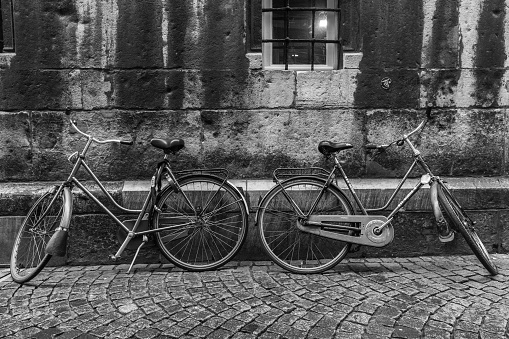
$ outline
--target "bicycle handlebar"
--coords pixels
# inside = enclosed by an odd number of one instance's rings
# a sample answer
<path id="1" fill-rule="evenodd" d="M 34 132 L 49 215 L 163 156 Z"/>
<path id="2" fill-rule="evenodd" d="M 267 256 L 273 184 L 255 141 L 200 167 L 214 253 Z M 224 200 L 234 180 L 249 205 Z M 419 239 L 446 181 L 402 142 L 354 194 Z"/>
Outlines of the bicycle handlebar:
<path id="1" fill-rule="evenodd" d="M 379 145 L 373 144 L 371 143 L 364 146 L 366 150 L 374 150 L 383 151 L 393 145 L 394 144 L 398 144 L 396 145 L 401 146 L 404 144 L 404 140 L 410 138 L 410 137 L 424 128 L 428 121 L 433 119 L 432 113 L 432 108 L 433 108 L 431 104 L 428 104 L 426 108 L 426 119 L 421 122 L 417 128 L 416 128 L 408 134 L 404 134 L 402 139 L 401 139 L 394 141 L 387 145 Z"/>
<path id="2" fill-rule="evenodd" d="M 411 136 L 422 129 L 426 124 L 427 122 L 433 118 L 431 114 L 432 110 L 432 105 L 430 104 L 428 104 L 426 110 L 426 115 L 427 119 L 422 121 L 418 127 L 407 135 L 406 136 L 407 138 Z"/>
<path id="3" fill-rule="evenodd" d="M 75 131 L 87 138 L 88 138 L 95 142 L 100 144 L 111 143 L 118 143 L 126 145 L 133 145 L 133 141 L 131 140 L 125 140 L 113 139 L 101 140 L 94 137 L 81 131 L 76 125 L 75 120 L 74 122 L 72 118 L 70 118 L 70 122 Z"/>

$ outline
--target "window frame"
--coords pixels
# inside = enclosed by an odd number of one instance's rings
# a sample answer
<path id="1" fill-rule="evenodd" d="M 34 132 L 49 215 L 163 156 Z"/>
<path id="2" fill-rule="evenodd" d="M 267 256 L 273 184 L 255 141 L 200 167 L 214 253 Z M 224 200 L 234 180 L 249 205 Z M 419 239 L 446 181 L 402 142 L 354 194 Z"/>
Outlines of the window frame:
<path id="1" fill-rule="evenodd" d="M 0 0 L 0 53 L 15 53 L 15 42 L 14 19 L 14 0 Z"/>
<path id="2" fill-rule="evenodd" d="M 284 64 L 273 64 L 272 60 L 273 54 L 273 42 L 275 42 L 272 36 L 273 28 L 273 21 L 272 0 L 262 0 L 262 58 L 263 68 L 269 70 L 314 70 L 318 71 L 325 70 L 332 70 L 339 69 L 341 66 L 342 45 L 340 35 L 341 10 L 339 4 L 339 0 L 327 0 L 327 18 L 328 22 L 333 22 L 333 24 L 328 24 L 327 29 L 327 39 L 323 40 L 315 39 L 319 42 L 325 42 L 326 48 L 326 64 L 314 64 L 313 59 L 311 64 L 290 64 L 287 62 Z M 278 42 L 283 42 L 288 43 L 299 39 L 287 39 L 278 39 Z M 311 39 L 305 39 L 313 44 L 315 40 L 313 36 Z M 310 6 L 309 12 L 315 13 Z"/>

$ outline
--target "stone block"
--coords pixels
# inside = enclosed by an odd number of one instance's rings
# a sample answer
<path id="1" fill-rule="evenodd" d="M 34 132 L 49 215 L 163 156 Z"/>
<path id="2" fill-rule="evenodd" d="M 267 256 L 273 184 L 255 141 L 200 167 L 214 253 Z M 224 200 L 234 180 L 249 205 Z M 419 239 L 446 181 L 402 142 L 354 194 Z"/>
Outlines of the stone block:
<path id="1" fill-rule="evenodd" d="M 295 103 L 297 107 L 321 109 L 326 108 L 352 107 L 354 103 L 354 96 L 357 85 L 357 76 L 360 70 L 352 69 L 344 69 L 335 71 L 303 71 L 297 72 L 296 81 L 296 98 Z"/>
<path id="2" fill-rule="evenodd" d="M 345 52 L 343 54 L 343 68 L 348 69 L 358 69 L 363 56 L 363 53 Z"/>

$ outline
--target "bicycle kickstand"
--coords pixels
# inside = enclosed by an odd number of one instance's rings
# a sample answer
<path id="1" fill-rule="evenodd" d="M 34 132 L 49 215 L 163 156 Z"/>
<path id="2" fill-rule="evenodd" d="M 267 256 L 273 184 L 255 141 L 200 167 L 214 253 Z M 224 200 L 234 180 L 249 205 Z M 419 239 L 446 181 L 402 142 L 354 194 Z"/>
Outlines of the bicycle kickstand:
<path id="1" fill-rule="evenodd" d="M 138 247 L 133 259 L 127 272 L 129 274 L 132 268 L 137 257 L 142 246 L 146 244 L 148 241 L 148 237 L 145 235 L 143 235 L 143 239 L 141 244 Z"/>

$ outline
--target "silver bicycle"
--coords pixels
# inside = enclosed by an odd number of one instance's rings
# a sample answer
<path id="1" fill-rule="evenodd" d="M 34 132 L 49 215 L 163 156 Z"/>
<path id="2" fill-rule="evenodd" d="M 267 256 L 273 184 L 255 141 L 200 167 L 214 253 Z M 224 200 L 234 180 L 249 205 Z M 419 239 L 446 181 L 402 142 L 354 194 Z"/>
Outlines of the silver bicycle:
<path id="1" fill-rule="evenodd" d="M 121 245 L 116 254 L 109 256 L 113 260 L 117 260 L 128 246 L 137 248 L 129 270 L 130 271 L 141 247 L 149 241 L 149 237 L 154 237 L 161 252 L 169 261 L 187 270 L 198 271 L 216 269 L 231 260 L 241 247 L 246 237 L 248 229 L 248 206 L 243 194 L 227 180 L 228 174 L 225 169 L 207 169 L 172 171 L 168 157 L 184 148 L 184 141 L 180 139 L 152 139 L 149 144 L 164 151 L 164 158 L 158 164 L 152 177 L 150 190 L 140 210 L 132 210 L 120 206 L 106 190 L 86 162 L 87 153 L 93 144 L 117 143 L 131 145 L 133 141 L 117 140 L 101 140 L 80 130 L 71 118 L 70 125 L 88 141 L 80 152 L 75 152 L 69 158 L 73 168 L 67 180 L 42 195 L 31 208 L 21 226 L 14 243 L 10 263 L 10 269 L 13 280 L 19 283 L 26 283 L 37 275 L 45 266 L 53 255 L 62 256 L 66 254 L 68 237 L 73 207 L 73 196 L 72 189 L 76 187 L 82 191 L 119 225 Z M 123 213 L 137 215 L 136 219 L 122 221 L 92 194 L 76 176 L 81 168 L 86 171 L 112 204 Z"/>
<path id="2" fill-rule="evenodd" d="M 476 232 L 475 223 L 470 219 L 441 178 L 433 174 L 420 153 L 409 138 L 421 131 L 432 117 L 430 107 L 427 108 L 427 117 L 414 130 L 388 145 L 379 145 L 369 144 L 365 146 L 367 150 L 382 151 L 393 145 L 408 145 L 413 155 L 414 161 L 385 205 L 379 208 L 369 209 L 364 207 L 343 169 L 337 157 L 338 152 L 354 147 L 350 144 L 325 141 L 319 143 L 318 150 L 327 157 L 333 157 L 335 167 L 330 172 L 320 168 L 297 169 L 279 168 L 274 173 L 275 185 L 262 199 L 256 217 L 260 236 L 264 248 L 273 261 L 282 267 L 294 273 L 313 273 L 322 272 L 333 267 L 345 257 L 353 244 L 377 247 L 382 247 L 391 243 L 394 237 L 394 229 L 391 223 L 394 217 L 410 199 L 425 185 L 430 185 L 431 204 L 436 219 L 440 242 L 452 241 L 455 233 L 459 232 L 482 264 L 492 275 L 496 275 L 498 271 L 489 254 Z M 424 174 L 416 185 L 388 216 L 373 214 L 388 209 L 410 174 L 416 167 L 420 167 Z M 357 211 L 346 195 L 334 182 L 337 174 L 343 179 L 357 206 Z"/>

